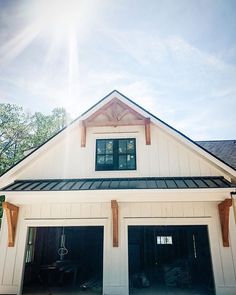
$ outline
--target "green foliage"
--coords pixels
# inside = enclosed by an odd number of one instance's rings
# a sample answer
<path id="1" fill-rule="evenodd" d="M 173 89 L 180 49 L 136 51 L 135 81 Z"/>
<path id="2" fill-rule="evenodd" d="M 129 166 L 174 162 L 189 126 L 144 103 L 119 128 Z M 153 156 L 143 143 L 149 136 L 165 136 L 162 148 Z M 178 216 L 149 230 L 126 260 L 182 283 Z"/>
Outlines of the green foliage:
<path id="1" fill-rule="evenodd" d="M 24 112 L 23 108 L 10 104 L 0 104 L 0 175 L 23 158 L 26 152 L 39 146 L 63 128 L 67 124 L 69 117 L 64 108 L 55 108 L 50 115 L 45 115 L 39 112 L 32 115 Z"/>
<path id="2" fill-rule="evenodd" d="M 37 147 L 46 141 L 64 127 L 69 119 L 69 117 L 64 108 L 55 108 L 50 115 L 45 115 L 39 112 L 32 115 L 24 112 L 23 108 L 17 106 L 12 104 L 0 104 L 0 175 L 23 158 L 26 154 L 26 152 Z M 0 227 L 1 225 L 1 220 L 3 212 L 1 204 L 5 200 L 5 196 L 0 196 Z"/>
<path id="3" fill-rule="evenodd" d="M 3 213 L 2 202 L 6 201 L 5 200 L 5 196 L 4 195 L 0 195 L 0 228 L 1 226 L 1 220 Z"/>

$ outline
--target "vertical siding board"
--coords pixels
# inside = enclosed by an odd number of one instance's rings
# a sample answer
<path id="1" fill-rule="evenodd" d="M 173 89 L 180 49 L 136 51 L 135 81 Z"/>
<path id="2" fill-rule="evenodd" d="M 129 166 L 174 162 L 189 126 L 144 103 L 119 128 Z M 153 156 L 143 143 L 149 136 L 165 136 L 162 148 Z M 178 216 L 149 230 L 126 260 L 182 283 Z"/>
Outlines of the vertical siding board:
<path id="1" fill-rule="evenodd" d="M 193 217 L 194 215 L 194 211 L 193 207 L 194 207 L 192 203 L 186 203 L 188 202 L 184 203 L 183 204 L 184 217 Z"/>
<path id="2" fill-rule="evenodd" d="M 201 158 L 199 162 L 200 166 L 200 175 L 203 176 L 211 176 L 212 174 L 212 172 L 209 166 L 206 161 L 205 161 L 202 159 Z"/>
<path id="3" fill-rule="evenodd" d="M 4 270 L 6 262 L 7 249 L 7 239 L 8 235 L 7 230 L 7 223 L 5 213 L 3 216 L 1 228 L 0 233 L 0 243 L 1 247 L 0 256 L 0 283 L 3 284 L 3 280 L 4 272 L 6 270 Z"/>
<path id="4" fill-rule="evenodd" d="M 213 218 L 212 222 L 209 227 L 209 237 L 211 250 L 212 254 L 211 256 L 214 269 L 214 276 L 215 286 L 216 288 L 219 286 L 224 286 L 224 276 L 222 263 L 222 259 L 220 253 L 220 248 L 219 231 L 217 227 L 217 223 L 215 219 Z"/>
<path id="5" fill-rule="evenodd" d="M 50 217 L 51 213 L 51 205 L 49 204 L 45 204 L 41 205 L 41 218 L 46 218 Z"/>
<path id="6" fill-rule="evenodd" d="M 162 215 L 162 210 L 161 203 L 153 203 L 151 209 L 151 216 L 154 217 L 161 217 Z"/>
<path id="7" fill-rule="evenodd" d="M 87 218 L 91 217 L 91 205 L 88 203 L 81 203 L 81 209 L 80 214 L 81 218 Z"/>
<path id="8" fill-rule="evenodd" d="M 189 156 L 190 170 L 191 176 L 199 176 L 200 174 L 200 170 L 199 159 L 193 152 L 189 152 L 188 154 Z"/>
<path id="9" fill-rule="evenodd" d="M 141 208 L 140 203 L 132 203 L 128 206 L 130 206 L 130 217 L 134 217 L 141 216 Z"/>
<path id="10" fill-rule="evenodd" d="M 78 203 L 74 203 L 70 205 L 70 214 L 72 215 L 69 215 L 73 218 L 79 218 L 81 215 L 81 205 Z"/>
<path id="11" fill-rule="evenodd" d="M 169 166 L 168 149 L 167 138 L 162 131 L 161 133 L 160 131 L 159 151 L 160 149 L 160 176 L 169 176 L 170 174 Z"/>
<path id="12" fill-rule="evenodd" d="M 8 247 L 7 250 L 6 255 L 6 259 L 4 268 L 3 279 L 3 285 L 12 285 L 13 281 L 14 262 L 14 260 L 16 252 L 16 247 Z"/>
<path id="13" fill-rule="evenodd" d="M 102 203 L 101 206 L 101 216 L 104 217 L 109 217 L 111 213 L 110 210 L 110 203 Z"/>
<path id="14" fill-rule="evenodd" d="M 76 129 L 74 129 L 58 142 L 51 146 L 19 175 L 20 179 L 36 178 L 54 178 L 107 177 L 108 173 L 100 172 L 95 171 L 95 148 L 96 138 L 103 138 L 108 137 L 112 138 L 125 137 L 125 131 L 129 132 L 129 136 L 137 138 L 137 171 L 108 172 L 110 177 L 153 176 L 168 176 L 172 175 L 179 176 L 193 175 L 191 176 L 210 175 L 221 175 L 228 176 L 213 164 L 183 143 L 179 141 L 162 129 L 152 124 L 151 129 L 152 142 L 150 146 L 145 144 L 145 134 L 143 126 L 124 126 L 117 128 L 113 128 L 107 127 L 107 129 L 95 128 L 88 128 L 88 132 L 86 148 L 80 148 L 80 132 Z M 54 165 L 50 165 L 53 161 Z"/>
<path id="15" fill-rule="evenodd" d="M 141 217 L 150 217 L 151 215 L 151 204 L 149 203 L 150 204 L 146 203 L 147 204 L 143 203 L 145 204 L 141 204 Z"/>
<path id="16" fill-rule="evenodd" d="M 164 217 L 171 217 L 173 216 L 173 212 L 172 203 L 162 203 L 161 210 L 162 210 L 161 212 L 161 216 Z"/>
<path id="17" fill-rule="evenodd" d="M 215 204 L 211 204 L 212 206 L 212 213 L 211 215 L 214 221 L 216 230 L 217 230 L 217 237 L 219 245 L 219 250 L 221 262 L 222 274 L 223 274 L 224 286 L 235 286 L 236 284 L 234 270 L 233 260 L 231 247 L 223 247 L 222 237 L 221 230 L 220 222 L 217 205 Z M 214 243 L 216 242 L 215 240 Z"/>
<path id="18" fill-rule="evenodd" d="M 230 243 L 230 247 L 232 255 L 233 266 L 234 270 L 234 275 L 235 285 L 236 283 L 236 224 L 235 222 L 233 210 L 231 210 L 230 215 L 230 228 L 229 235 Z"/>
<path id="19" fill-rule="evenodd" d="M 41 214 L 41 206 L 39 205 L 31 205 L 31 216 L 35 218 L 40 218 Z"/>
<path id="20" fill-rule="evenodd" d="M 200 202 L 195 202 L 193 208 L 194 216 L 197 217 L 204 217 L 205 213 L 204 206 L 204 204 Z"/>
<path id="21" fill-rule="evenodd" d="M 55 218 L 60 218 L 61 216 L 61 204 L 51 204 L 50 207 L 50 217 Z"/>
<path id="22" fill-rule="evenodd" d="M 189 160 L 188 154 L 186 149 L 183 145 L 179 144 L 178 147 L 178 153 L 180 169 L 180 176 L 183 176 L 190 175 Z"/>
<path id="23" fill-rule="evenodd" d="M 184 217 L 183 207 L 181 202 L 176 202 L 175 204 L 174 202 L 172 208 L 173 212 L 173 217 Z"/>
<path id="24" fill-rule="evenodd" d="M 170 136 L 168 139 L 168 148 L 169 164 L 170 176 L 173 176 L 180 175 L 179 157 L 178 150 L 178 145 L 177 145 L 175 140 L 173 140 Z"/>
<path id="25" fill-rule="evenodd" d="M 92 204 L 91 205 L 91 215 L 93 218 L 96 217 L 100 218 L 101 216 L 101 204 L 99 203 L 94 203 Z"/>
<path id="26" fill-rule="evenodd" d="M 157 177 L 160 176 L 160 156 L 161 158 L 159 147 L 160 136 L 158 128 L 157 128 L 153 125 L 152 124 L 151 133 L 152 131 L 151 137 L 152 135 L 152 142 L 150 146 L 149 147 L 149 151 L 150 155 L 149 158 L 150 172 L 150 176 L 152 176 L 156 175 Z"/>

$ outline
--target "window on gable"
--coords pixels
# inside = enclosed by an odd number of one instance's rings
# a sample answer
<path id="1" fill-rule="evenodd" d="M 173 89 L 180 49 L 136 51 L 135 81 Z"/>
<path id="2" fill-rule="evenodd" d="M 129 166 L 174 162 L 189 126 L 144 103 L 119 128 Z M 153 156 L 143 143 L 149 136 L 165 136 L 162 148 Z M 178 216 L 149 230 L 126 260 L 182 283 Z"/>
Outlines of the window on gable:
<path id="1" fill-rule="evenodd" d="M 107 170 L 136 170 L 136 142 L 134 138 L 129 139 L 97 139 L 96 144 L 96 171 Z"/>

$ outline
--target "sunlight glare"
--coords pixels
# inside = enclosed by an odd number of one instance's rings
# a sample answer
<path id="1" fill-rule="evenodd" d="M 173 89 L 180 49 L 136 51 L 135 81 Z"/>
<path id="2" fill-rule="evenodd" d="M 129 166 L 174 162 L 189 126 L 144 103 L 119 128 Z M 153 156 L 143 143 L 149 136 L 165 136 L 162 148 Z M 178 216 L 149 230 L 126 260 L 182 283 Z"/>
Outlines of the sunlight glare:
<path id="1" fill-rule="evenodd" d="M 80 0 L 39 0 L 33 3 L 31 12 L 31 16 L 40 28 L 43 31 L 52 34 L 56 34 L 60 35 L 67 34 L 68 30 L 72 29 L 78 31 L 85 25 L 89 18 L 89 14 L 88 5 L 86 5 L 86 1 Z"/>

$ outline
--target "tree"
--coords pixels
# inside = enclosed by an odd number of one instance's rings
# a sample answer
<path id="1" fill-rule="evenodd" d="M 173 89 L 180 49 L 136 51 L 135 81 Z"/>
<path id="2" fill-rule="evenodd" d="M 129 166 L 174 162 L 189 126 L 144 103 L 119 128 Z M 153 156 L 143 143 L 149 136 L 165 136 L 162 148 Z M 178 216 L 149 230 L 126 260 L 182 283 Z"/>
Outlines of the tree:
<path id="1" fill-rule="evenodd" d="M 23 108 L 12 104 L 0 104 L 0 175 L 4 173 L 8 169 L 19 161 L 25 156 L 25 152 L 33 148 L 36 148 L 62 129 L 66 125 L 69 120 L 69 116 L 64 108 L 54 108 L 51 115 L 45 115 L 37 111 L 33 116 L 24 112 Z M 2 212 L 3 213 L 1 204 L 5 197 L 0 195 L 0 227 L 1 225 Z"/>
<path id="2" fill-rule="evenodd" d="M 24 113 L 23 108 L 19 107 L 15 105 L 7 104 L 0 104 L 0 174 L 4 173 L 3 172 L 22 158 L 24 149 L 28 147 L 29 133 L 31 127 L 31 123 L 30 116 Z"/>
<path id="3" fill-rule="evenodd" d="M 24 112 L 23 108 L 12 104 L 0 104 L 0 175 L 24 157 L 26 151 L 37 147 L 47 140 L 63 128 L 69 120 L 69 116 L 64 108 L 57 108 L 53 109 L 51 114 L 47 115 L 37 112 L 32 115 Z"/>

